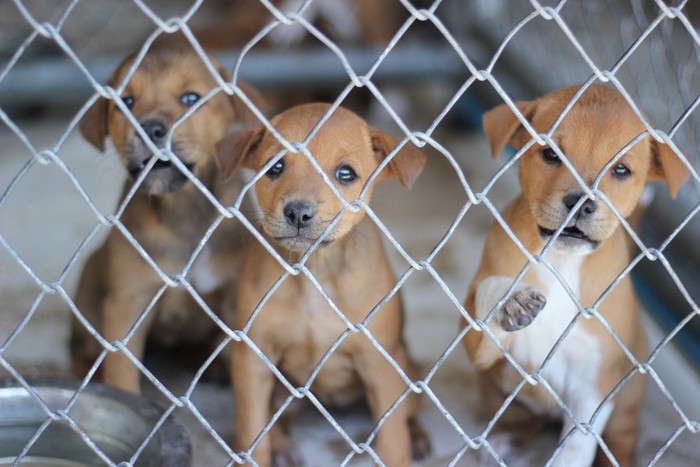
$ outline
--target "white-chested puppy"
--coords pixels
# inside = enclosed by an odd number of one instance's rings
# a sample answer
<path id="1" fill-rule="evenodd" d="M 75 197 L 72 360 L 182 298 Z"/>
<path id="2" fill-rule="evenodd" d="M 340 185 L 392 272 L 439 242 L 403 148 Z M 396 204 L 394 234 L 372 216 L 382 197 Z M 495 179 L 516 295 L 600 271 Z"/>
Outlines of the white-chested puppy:
<path id="1" fill-rule="evenodd" d="M 489 322 L 489 327 L 524 370 L 536 373 L 579 310 L 569 291 L 583 307 L 591 307 L 604 293 L 608 294 L 596 309 L 623 343 L 642 362 L 646 356 L 646 337 L 639 318 L 639 307 L 628 274 L 610 292 L 606 291 L 630 262 L 630 245 L 616 215 L 601 199 L 585 199 L 584 190 L 553 149 L 534 145 L 519 160 L 519 175 L 522 194 L 503 211 L 502 217 L 530 254 L 538 254 L 568 217 L 575 211 L 544 257 L 564 279 L 563 285 L 545 264 L 531 265 L 508 299 Z M 639 141 L 609 167 L 605 168 L 614 156 L 646 129 L 620 93 L 600 84 L 586 89 L 551 135 L 586 184 L 591 186 L 603 171 L 598 187 L 624 218 L 633 212 L 647 180 L 665 180 L 673 196 L 690 173 L 676 154 L 667 146 L 648 136 Z M 637 434 L 638 413 L 643 396 L 644 378 L 637 373 L 612 399 L 605 399 L 633 366 L 619 345 L 598 319 L 579 319 L 543 369 L 542 375 L 578 422 L 591 424 L 593 430 L 601 436 L 620 465 L 631 465 Z M 523 434 L 535 419 L 563 419 L 562 439 L 567 438 L 553 465 L 590 466 L 596 456 L 597 441 L 593 434 L 580 433 L 542 385 L 524 385 L 500 422 Z M 506 294 L 528 259 L 497 222 L 490 230 L 479 270 L 470 287 L 466 307 L 474 319 L 483 319 Z M 463 339 L 469 354 L 480 373 L 483 398 L 493 414 L 522 378 L 485 332 L 469 331 Z M 494 158 L 508 145 L 520 149 L 532 138 L 507 105 L 501 105 L 484 115 L 484 126 Z M 581 86 L 574 86 L 554 92 L 532 102 L 516 103 L 536 132 L 546 133 Z M 510 452 L 500 452 L 507 460 Z"/>

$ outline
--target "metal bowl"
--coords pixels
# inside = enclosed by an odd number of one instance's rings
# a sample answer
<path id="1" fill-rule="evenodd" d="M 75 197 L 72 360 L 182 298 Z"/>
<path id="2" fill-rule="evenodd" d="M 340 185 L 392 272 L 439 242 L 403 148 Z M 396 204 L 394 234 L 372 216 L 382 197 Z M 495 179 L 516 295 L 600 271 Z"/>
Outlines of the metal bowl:
<path id="1" fill-rule="evenodd" d="M 140 447 L 164 412 L 163 407 L 143 397 L 126 393 L 101 385 L 91 383 L 86 387 L 70 410 L 69 415 L 89 439 L 97 447 L 115 464 L 130 460 Z M 0 381 L 0 467 L 13 465 L 17 457 L 49 417 L 27 390 L 13 381 Z M 83 437 L 65 421 L 52 421 L 21 461 L 21 467 L 74 467 L 103 466 L 107 463 L 92 449 Z M 134 465 L 140 467 L 187 467 L 191 465 L 191 445 L 185 429 L 171 414 L 141 452 Z M 79 386 L 79 382 L 64 380 L 28 380 L 31 386 L 48 407 L 54 410 L 63 410 L 74 395 Z"/>

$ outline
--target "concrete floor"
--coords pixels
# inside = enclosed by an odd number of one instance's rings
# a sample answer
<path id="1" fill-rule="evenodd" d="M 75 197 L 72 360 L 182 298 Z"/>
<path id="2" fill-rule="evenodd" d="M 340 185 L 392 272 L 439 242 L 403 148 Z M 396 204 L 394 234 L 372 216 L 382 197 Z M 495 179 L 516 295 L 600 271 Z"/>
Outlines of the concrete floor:
<path id="1" fill-rule="evenodd" d="M 98 222 L 65 174 L 55 165 L 36 164 L 19 182 L 0 209 L 0 234 L 43 281 L 55 282 L 84 237 Z M 424 258 L 444 234 L 467 198 L 451 166 L 438 154 L 431 151 L 428 167 L 411 192 L 404 192 L 395 182 L 388 182 L 376 190 L 372 205 L 397 239 L 414 258 Z M 458 314 L 438 284 L 426 272 L 416 272 L 402 288 L 407 316 L 406 341 L 425 374 L 458 333 Z M 24 375 L 63 376 L 68 374 L 67 340 L 70 311 L 60 297 L 48 295 L 41 301 L 30 321 L 2 356 Z M 455 296 L 461 301 L 476 268 L 491 214 L 479 205 L 471 209 L 432 264 Z M 103 213 L 112 213 L 124 175 L 113 151 L 101 156 L 73 131 L 58 153 Z M 429 384 L 455 420 L 469 436 L 479 435 L 486 422 L 478 417 L 479 400 L 472 372 L 461 344 L 454 349 Z M 5 247 L 0 247 L 0 346 L 22 320 L 41 290 L 32 278 L 20 267 Z M 294 425 L 292 436 L 307 466 L 336 465 L 351 449 L 316 410 L 305 411 Z M 646 465 L 682 422 L 655 383 L 650 382 L 643 410 L 638 465 Z M 693 419 L 700 419 L 700 382 L 697 375 L 669 345 L 653 364 L 681 409 Z M 478 192 L 502 162 L 489 160 L 483 136 L 448 134 L 439 136 L 441 143 L 453 152 L 473 189 Z M 231 439 L 234 408 L 230 387 L 219 381 L 202 381 L 191 398 L 198 409 L 224 441 Z M 464 444 L 440 410 L 426 398 L 419 416 L 433 442 L 433 455 L 418 465 L 429 466 L 446 465 Z M 183 409 L 175 413 L 186 423 L 191 434 L 194 451 L 193 466 L 223 466 L 228 462 L 224 451 L 194 417 Z M 0 192 L 4 191 L 30 156 L 20 140 L 4 127 L 0 129 Z M 685 466 L 700 464 L 700 446 L 696 437 L 686 432 L 676 439 L 658 465 Z M 51 148 L 67 124 L 65 119 L 56 118 L 19 124 L 35 148 Z M 175 394 L 183 393 L 193 374 L 173 359 L 161 356 L 148 364 Z M 365 438 L 372 425 L 362 410 L 337 414 L 340 424 L 357 440 Z M 523 455 L 521 465 L 538 465 L 555 444 L 556 435 L 545 435 Z M 500 208 L 517 192 L 516 174 L 510 173 L 495 185 L 489 197 Z M 67 275 L 64 285 L 69 294 L 74 293 L 85 253 Z M 388 244 L 395 271 L 401 274 L 408 266 Z M 467 452 L 458 465 L 476 465 L 479 453 Z M 647 322 L 653 345 L 663 337 L 653 323 Z M 106 233 L 106 228 L 89 245 L 90 251 L 98 246 Z M 354 465 L 369 464 L 368 458 L 358 457 Z"/>

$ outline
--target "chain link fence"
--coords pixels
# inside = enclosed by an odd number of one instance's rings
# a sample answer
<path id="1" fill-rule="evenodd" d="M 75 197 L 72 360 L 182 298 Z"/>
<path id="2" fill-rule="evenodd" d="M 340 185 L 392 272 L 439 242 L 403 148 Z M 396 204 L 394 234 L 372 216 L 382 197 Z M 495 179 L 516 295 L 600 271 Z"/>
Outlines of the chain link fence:
<path id="1" fill-rule="evenodd" d="M 303 142 L 287 141 L 238 83 L 239 76 L 258 84 L 254 71 L 271 67 L 282 57 L 271 55 L 260 61 L 256 46 L 288 28 L 296 28 L 327 52 L 320 61 L 335 63 L 333 110 L 363 89 L 400 138 L 399 148 L 408 143 L 424 149 L 430 164 L 442 164 L 458 188 L 458 205 L 425 252 L 406 247 L 401 215 L 408 215 L 405 208 L 391 206 L 380 211 L 360 199 L 346 200 L 330 182 L 329 187 L 344 205 L 341 213 L 363 211 L 381 231 L 398 275 L 395 285 L 362 322 L 350 322 L 305 264 L 322 238 L 298 262 L 290 263 L 274 249 L 240 208 L 262 171 L 245 186 L 233 204 L 224 206 L 170 149 L 149 148 L 172 162 L 216 209 L 216 217 L 181 271 L 169 275 L 134 237 L 121 220 L 137 188 L 157 162 L 155 157 L 113 210 L 109 202 L 97 201 L 82 174 L 66 162 L 65 148 L 85 114 L 100 97 L 115 102 L 138 132 L 140 125 L 120 98 L 121 87 L 105 86 L 105 76 L 116 64 L 114 60 L 100 64 L 75 52 L 87 38 L 64 35 L 64 28 L 86 3 L 79 0 L 63 2 L 58 15 L 46 20 L 35 2 L 12 1 L 16 16 L 29 31 L 8 54 L 0 71 L 0 97 L 5 83 L 17 98 L 17 81 L 31 95 L 33 83 L 12 75 L 33 65 L 22 60 L 36 42 L 49 43 L 60 55 L 67 74 L 52 91 L 50 78 L 36 94 L 46 101 L 67 88 L 75 75 L 91 93 L 52 142 L 36 142 L 27 135 L 26 122 L 0 106 L 4 137 L 18 141 L 26 156 L 2 187 L 0 241 L 8 271 L 31 280 L 31 305 L 0 334 L 0 364 L 11 378 L 29 392 L 46 415 L 46 421 L 10 465 L 19 465 L 51 424 L 66 424 L 93 451 L 100 465 L 139 465 L 139 457 L 173 413 L 188 418 L 218 450 L 221 465 L 256 463 L 252 452 L 294 400 L 305 399 L 321 414 L 313 422 L 322 425 L 339 446 L 334 463 L 346 465 L 362 461 L 383 464 L 371 444 L 385 421 L 411 393 L 419 394 L 433 415 L 425 425 L 437 451 L 424 465 L 472 465 L 482 452 L 492 463 L 505 463 L 491 434 L 506 405 L 483 426 L 470 422 L 461 397 L 477 408 L 475 384 L 441 377 L 452 360 L 466 361 L 460 342 L 466 333 L 485 332 L 505 354 L 509 353 L 483 322 L 473 320 L 462 304 L 471 275 L 456 277 L 442 267 L 446 253 L 476 264 L 481 243 L 458 243 L 464 224 L 475 223 L 477 233 L 485 234 L 484 221 L 500 220 L 498 193 L 512 193 L 517 156 L 495 167 L 486 163 L 486 154 L 469 154 L 453 142 L 454 122 L 472 118 L 476 108 L 504 102 L 515 110 L 514 101 L 574 83 L 605 83 L 621 92 L 654 139 L 668 144 L 695 169 L 679 203 L 681 213 L 671 232 L 658 242 L 648 243 L 623 220 L 622 225 L 638 249 L 629 266 L 618 276 L 611 289 L 643 261 L 659 262 L 683 297 L 682 318 L 672 330 L 653 344 L 645 360 L 639 361 L 627 352 L 635 369 L 608 396 L 613 397 L 634 373 L 643 373 L 673 414 L 673 430 L 639 462 L 663 465 L 675 449 L 686 450 L 688 463 L 700 459 L 693 449 L 700 426 L 697 410 L 678 400 L 684 389 L 668 385 L 656 364 L 683 329 L 697 324 L 699 309 L 690 281 L 676 273 L 677 265 L 665 255 L 669 244 L 697 221 L 698 201 L 698 106 L 700 38 L 694 25 L 700 13 L 692 2 L 641 1 L 540 2 L 534 1 L 422 2 L 419 7 L 406 0 L 391 2 L 402 18 L 378 51 L 359 56 L 316 26 L 321 4 L 344 4 L 319 0 L 296 2 L 259 0 L 267 19 L 236 53 L 221 59 L 233 76 L 232 82 L 223 79 L 198 42 L 192 24 L 206 2 L 179 2 L 178 14 L 164 15 L 147 1 L 126 2 L 146 25 L 147 39 L 136 44 L 140 62 L 158 36 L 180 32 L 204 62 L 218 86 L 203 101 L 221 93 L 239 97 L 262 125 L 279 140 L 286 154 L 307 158 L 323 178 L 325 173 Z M 305 277 L 346 326 L 304 385 L 296 387 L 246 334 L 258 311 L 245 329 L 230 329 L 191 282 L 191 268 L 220 223 L 239 222 L 276 260 L 285 271 L 267 295 L 271 295 L 291 276 Z M 109 229 L 118 229 L 163 282 L 133 328 L 122 340 L 107 341 L 76 305 L 71 277 L 78 275 L 86 258 Z M 123 353 L 167 408 L 129 459 L 111 459 L 73 418 L 73 408 L 107 354 Z M 286 390 L 283 401 L 254 444 L 241 453 L 230 448 L 229 421 L 214 421 L 211 416 L 218 408 L 205 410 L 192 396 L 203 386 L 202 375 L 234 340 L 250 347 Z M 345 339 L 363 334 L 398 373 L 406 388 L 378 423 L 358 436 L 334 411 L 320 403 L 311 390 L 314 377 Z M 165 290 L 184 289 L 200 307 L 202 319 L 211 319 L 226 336 L 186 384 L 175 390 L 158 372 L 133 355 L 126 345 L 139 326 L 153 311 Z M 12 348 L 34 327 L 45 301 L 55 300 L 64 320 L 72 315 L 86 327 L 103 351 L 67 406 L 55 410 L 32 388 L 31 372 L 16 363 Z M 52 193 L 36 193 L 36 200 L 18 200 L 19 186 L 44 167 L 59 171 L 93 218 L 92 228 L 77 242 L 58 273 L 46 273 L 8 230 L 21 220 L 2 215 L 9 203 L 47 203 Z M 405 293 L 410 322 L 419 315 L 449 315 L 454 328 L 430 336 L 423 330 L 408 332 L 408 347 L 419 355 L 427 340 L 441 340 L 438 351 L 421 361 L 420 377 L 413 380 L 368 329 L 368 324 L 388 300 Z M 450 82 L 442 88 L 444 99 L 425 112 L 420 99 L 403 102 L 383 85 L 412 68 L 427 88 L 430 80 Z M 509 401 L 526 385 L 538 385 L 548 391 L 577 431 L 595 437 L 599 447 L 608 454 L 604 441 L 590 429 L 595 420 L 577 420 L 543 376 L 544 367 L 530 374 L 509 357 L 521 378 Z M 418 275 L 431 283 L 444 306 L 411 304 L 409 290 Z M 554 348 L 558 347 L 580 318 L 598 320 L 612 335 L 616 334 L 595 308 L 586 309 L 572 296 L 580 311 Z M 528 258 L 529 265 L 549 265 L 545 252 L 529 254 L 507 225 L 502 225 Z M 418 63 L 402 44 L 422 39 L 440 48 L 422 50 Z M 561 449 L 568 438 L 549 444 L 532 463 L 544 463 Z M 451 434 L 443 441 L 435 438 L 433 421 Z M 606 199 L 596 186 L 581 186 L 590 197 Z M 306 66 L 301 51 L 299 58 L 311 81 L 318 69 Z M 42 240 L 51 252 L 52 230 L 42 232 Z M 387 222 L 381 212 L 397 211 L 399 220 Z M 550 136 L 533 133 L 534 144 L 545 144 Z M 443 203 L 434 187 L 423 193 Z M 461 315 L 469 324 L 460 330 L 455 323 Z M 415 28 L 430 31 L 424 36 L 411 36 Z M 478 170 L 467 159 L 485 160 Z M 680 440 L 690 434 L 696 436 L 679 448 Z M 477 171 L 490 171 L 481 183 Z M 381 77 L 390 64 L 394 71 Z M 186 112 L 179 124 L 197 109 Z M 70 216 L 53 220 L 68 223 Z"/>

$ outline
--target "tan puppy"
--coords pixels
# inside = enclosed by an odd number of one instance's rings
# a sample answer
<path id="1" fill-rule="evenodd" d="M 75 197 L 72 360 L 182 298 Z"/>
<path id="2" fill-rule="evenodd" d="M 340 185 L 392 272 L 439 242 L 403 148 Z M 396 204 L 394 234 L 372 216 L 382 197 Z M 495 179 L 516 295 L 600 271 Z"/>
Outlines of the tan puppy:
<path id="1" fill-rule="evenodd" d="M 213 158 L 215 142 L 221 139 L 233 124 L 239 127 L 253 117 L 240 100 L 218 93 L 171 131 L 176 120 L 216 86 L 214 78 L 188 43 L 176 37 L 166 36 L 155 41 L 122 92 L 124 102 L 156 147 L 164 149 L 169 134 L 172 133 L 172 151 L 220 201 L 231 203 L 240 187 L 235 182 L 224 185 Z M 180 273 L 217 215 L 213 206 L 171 161 L 157 160 L 120 218 L 122 223 L 162 270 L 169 276 Z M 107 341 L 122 340 L 164 283 L 118 229 L 113 229 L 105 243 L 89 259 L 83 272 L 76 298 L 76 305 Z M 160 343 L 199 342 L 213 338 L 214 326 L 184 287 L 166 289 L 152 311 L 128 342 L 128 348 L 137 358 L 141 358 L 149 331 Z M 110 137 L 132 179 L 136 180 L 154 155 L 114 103 L 100 98 L 84 117 L 80 126 L 83 136 L 101 151 L 105 149 L 105 138 Z M 234 280 L 241 256 L 236 251 L 241 238 L 234 221 L 225 221 L 215 233 L 197 259 L 187 277 L 199 293 L 204 295 L 210 305 L 218 304 L 216 297 L 222 286 Z M 76 376 L 83 377 L 103 349 L 80 322 L 74 320 L 71 339 L 71 353 Z M 100 369 L 105 383 L 134 392 L 139 391 L 139 371 L 121 352 L 109 354 Z M 121 64 L 108 80 L 115 89 L 123 80 L 134 60 L 134 54 Z M 227 71 L 220 67 L 221 76 L 228 79 Z M 124 188 L 124 196 L 131 186 L 129 181 Z"/>
<path id="2" fill-rule="evenodd" d="M 333 302 L 351 323 L 360 323 L 389 292 L 396 281 L 389 264 L 377 228 L 361 211 L 345 213 L 326 235 L 325 231 L 342 208 L 342 204 L 303 154 L 288 154 L 271 166 L 254 187 L 262 215 L 262 232 L 283 258 L 295 264 L 319 237 L 323 236 L 320 244 L 305 264 Z M 318 362 L 347 328 L 306 275 L 288 276 L 267 300 L 247 333 L 250 338 L 293 384 L 305 386 Z M 374 421 L 378 420 L 407 388 L 397 372 L 362 333 L 350 333 L 332 354 L 313 381 L 311 391 L 323 404 L 346 405 L 365 395 Z M 307 145 L 308 149 L 346 200 L 356 199 L 372 173 L 396 145 L 396 138 L 369 128 L 361 118 L 344 108 L 337 108 Z M 276 377 L 246 344 L 234 344 L 232 369 L 237 409 L 235 427 L 237 448 L 247 450 L 271 418 L 271 403 Z M 416 409 L 417 397 L 412 394 L 385 420 L 372 446 L 387 465 L 410 465 L 413 433 L 413 454 L 424 455 L 428 449 L 427 440 L 411 419 Z M 239 288 L 238 313 L 233 329 L 242 329 L 259 303 L 285 271 L 274 257 L 258 242 L 253 242 L 248 253 Z M 231 135 L 217 145 L 217 157 L 227 175 L 242 166 L 258 171 L 283 148 L 277 139 L 263 128 Z M 394 295 L 367 323 L 367 329 L 410 377 L 414 372 L 402 338 L 402 307 L 399 295 Z M 289 141 L 303 141 L 330 108 L 328 104 L 308 104 L 295 107 L 275 117 L 271 123 Z M 398 152 L 378 178 L 397 177 L 404 187 L 410 187 L 424 166 L 425 158 L 415 147 L 408 145 Z M 254 458 L 261 465 L 270 465 L 273 453 L 277 461 L 294 458 L 286 441 L 266 436 L 255 449 Z M 364 199 L 371 196 L 371 185 Z"/>
<path id="3" fill-rule="evenodd" d="M 538 373 L 553 347 L 580 310 L 566 291 L 567 287 L 584 307 L 591 308 L 630 261 L 630 248 L 623 228 L 611 209 L 601 199 L 587 200 L 580 185 L 551 148 L 534 145 L 518 161 L 522 195 L 502 212 L 503 219 L 531 254 L 538 254 L 574 208 L 574 214 L 544 257 L 566 281 L 566 288 L 545 265 L 531 265 L 515 289 L 489 321 L 489 327 L 525 371 Z M 612 400 L 605 398 L 632 368 L 631 362 L 599 319 L 580 319 L 540 372 L 579 423 L 591 423 L 592 430 L 602 437 L 620 465 L 631 465 L 637 434 L 638 411 L 643 397 L 644 378 L 637 373 Z M 589 187 L 613 157 L 646 129 L 618 91 L 596 84 L 586 90 L 551 136 Z M 665 179 L 674 197 L 689 172 L 670 148 L 646 136 L 605 171 L 598 186 L 624 218 L 632 214 L 646 181 Z M 466 307 L 473 318 L 483 320 L 507 292 L 528 260 L 497 222 L 490 231 L 479 270 L 469 290 Z M 595 459 L 597 443 L 594 435 L 577 432 L 573 423 L 541 385 L 523 387 L 500 422 L 518 430 L 535 416 L 565 420 L 561 436 L 565 440 L 552 465 L 589 466 Z M 492 415 L 522 378 L 485 333 L 470 330 L 463 339 L 470 356 L 482 375 L 483 396 Z M 638 360 L 646 360 L 646 338 L 639 319 L 639 308 L 628 274 L 596 308 Z M 484 126 L 494 158 L 507 144 L 520 149 L 532 138 L 509 108 L 503 104 L 484 115 Z M 581 86 L 574 86 L 551 93 L 535 101 L 516 104 L 537 133 L 546 133 Z M 508 463 L 510 454 L 507 444 L 500 453 Z"/>

